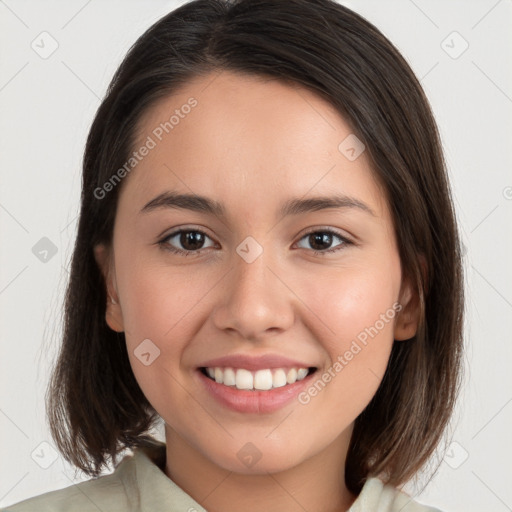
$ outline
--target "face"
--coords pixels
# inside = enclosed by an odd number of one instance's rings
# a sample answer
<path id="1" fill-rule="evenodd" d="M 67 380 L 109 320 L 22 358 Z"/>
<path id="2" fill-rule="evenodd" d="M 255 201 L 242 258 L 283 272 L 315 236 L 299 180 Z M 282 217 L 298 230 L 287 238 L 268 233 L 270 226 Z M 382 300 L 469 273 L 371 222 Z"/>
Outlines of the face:
<path id="1" fill-rule="evenodd" d="M 166 423 L 166 431 L 217 466 L 242 474 L 284 470 L 326 451 L 350 435 L 354 421 L 373 397 L 382 379 L 394 340 L 404 340 L 414 335 L 416 324 L 408 312 L 414 294 L 403 278 L 391 217 L 383 190 L 377 182 L 364 150 L 359 156 L 350 127 L 333 107 L 315 94 L 299 86 L 224 71 L 194 80 L 150 109 L 140 122 L 137 148 L 149 148 L 124 179 L 118 205 L 111 251 L 96 246 L 96 256 L 115 304 L 109 301 L 105 318 L 112 329 L 124 332 L 133 373 L 147 398 Z M 192 195 L 188 200 L 175 198 L 181 194 Z M 337 196 L 337 203 L 321 202 Z"/>

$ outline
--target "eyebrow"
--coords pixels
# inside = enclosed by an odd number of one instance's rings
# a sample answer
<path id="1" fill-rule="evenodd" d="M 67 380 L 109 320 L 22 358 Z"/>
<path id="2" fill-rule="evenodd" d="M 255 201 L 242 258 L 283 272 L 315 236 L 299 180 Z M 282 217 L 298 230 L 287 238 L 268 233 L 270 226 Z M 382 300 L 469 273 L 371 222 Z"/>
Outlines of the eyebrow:
<path id="1" fill-rule="evenodd" d="M 159 209 L 183 209 L 212 215 L 222 218 L 226 218 L 226 210 L 223 204 L 217 201 L 207 197 L 195 194 L 184 194 L 168 191 L 159 195 L 150 201 L 141 209 L 141 213 L 147 213 Z M 287 200 L 281 207 L 278 213 L 282 216 L 298 215 L 311 212 L 327 209 L 337 208 L 348 209 L 357 209 L 376 217 L 375 212 L 366 204 L 358 199 L 341 194 L 338 195 L 313 197 L 308 199 L 294 198 Z"/>

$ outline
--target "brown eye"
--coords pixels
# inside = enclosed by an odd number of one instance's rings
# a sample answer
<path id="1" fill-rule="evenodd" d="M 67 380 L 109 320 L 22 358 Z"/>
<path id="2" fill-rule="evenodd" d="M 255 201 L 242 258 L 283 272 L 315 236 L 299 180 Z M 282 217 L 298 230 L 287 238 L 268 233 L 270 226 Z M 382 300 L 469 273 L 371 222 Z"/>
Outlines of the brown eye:
<path id="1" fill-rule="evenodd" d="M 330 229 L 313 231 L 312 231 L 304 236 L 301 240 L 306 240 L 315 254 L 322 254 L 335 252 L 342 249 L 347 245 L 351 244 L 350 241 L 338 233 Z M 342 240 L 334 248 L 330 248 L 335 239 Z"/>
<path id="2" fill-rule="evenodd" d="M 205 233 L 199 230 L 190 230 L 182 230 L 176 231 L 170 234 L 158 243 L 162 246 L 162 247 L 173 252 L 188 256 L 190 254 L 201 251 L 204 247 L 205 240 L 210 238 Z"/>

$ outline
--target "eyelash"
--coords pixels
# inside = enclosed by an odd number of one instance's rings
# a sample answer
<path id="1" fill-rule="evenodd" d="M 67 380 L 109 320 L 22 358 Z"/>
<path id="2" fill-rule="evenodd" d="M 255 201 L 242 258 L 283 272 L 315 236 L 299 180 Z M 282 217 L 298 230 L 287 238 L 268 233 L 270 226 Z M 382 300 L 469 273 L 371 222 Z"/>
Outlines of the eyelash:
<path id="1" fill-rule="evenodd" d="M 193 251 L 188 251 L 177 249 L 169 244 L 168 241 L 177 235 L 190 232 L 196 233 L 200 233 L 210 238 L 205 232 L 199 229 L 181 229 L 171 233 L 157 243 L 164 250 L 177 254 L 185 256 L 197 255 L 205 249 L 201 249 Z M 314 229 L 304 234 L 299 241 L 312 234 L 320 233 L 325 234 L 325 233 L 333 235 L 339 238 L 343 243 L 335 247 L 335 248 L 322 251 L 311 249 L 317 255 L 323 256 L 329 253 L 334 253 L 345 248 L 347 245 L 351 245 L 355 244 L 336 231 L 329 229 Z"/>

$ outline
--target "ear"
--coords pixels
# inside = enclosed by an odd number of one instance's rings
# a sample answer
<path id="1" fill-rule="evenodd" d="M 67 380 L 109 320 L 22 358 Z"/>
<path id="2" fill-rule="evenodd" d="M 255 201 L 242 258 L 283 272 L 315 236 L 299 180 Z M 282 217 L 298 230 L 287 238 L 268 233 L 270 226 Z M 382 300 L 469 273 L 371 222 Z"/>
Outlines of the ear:
<path id="1" fill-rule="evenodd" d="M 115 277 L 115 269 L 113 263 L 113 259 L 109 250 L 104 244 L 99 244 L 94 247 L 94 255 L 97 263 L 104 278 L 107 296 L 106 309 L 106 322 L 111 329 L 117 332 L 124 332 L 124 327 L 121 306 L 120 307 Z"/>
<path id="2" fill-rule="evenodd" d="M 402 307 L 397 316 L 394 329 L 394 339 L 400 341 L 411 339 L 416 335 L 421 314 L 421 306 L 418 291 L 412 283 L 410 279 L 404 279 L 402 284 L 398 301 Z M 427 272 L 426 261 L 422 254 L 419 257 L 421 269 L 423 273 L 424 280 L 426 283 L 426 274 Z"/>

